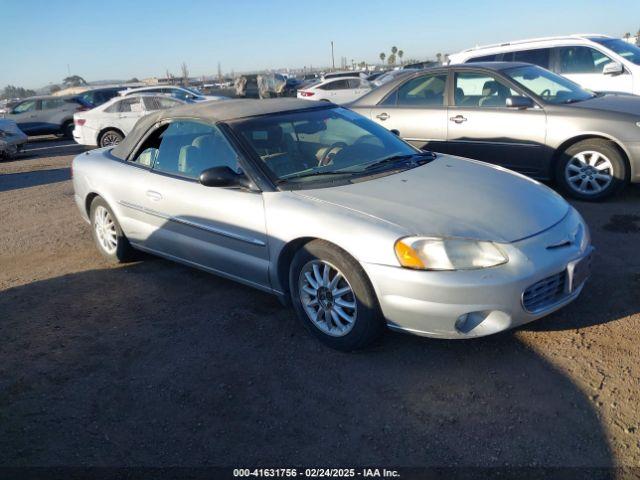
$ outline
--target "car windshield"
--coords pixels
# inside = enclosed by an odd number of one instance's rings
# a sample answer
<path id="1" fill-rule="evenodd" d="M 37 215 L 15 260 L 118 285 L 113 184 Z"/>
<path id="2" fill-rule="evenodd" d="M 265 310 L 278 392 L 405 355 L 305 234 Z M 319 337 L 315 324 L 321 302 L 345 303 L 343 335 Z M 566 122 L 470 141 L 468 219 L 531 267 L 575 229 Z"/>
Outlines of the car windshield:
<path id="1" fill-rule="evenodd" d="M 420 156 L 421 152 L 411 146 L 383 127 L 351 111 L 337 107 L 259 117 L 235 122 L 231 126 L 251 147 L 280 183 L 302 183 L 321 179 L 325 180 L 342 179 L 374 171 L 412 167 L 411 160 Z"/>
<path id="2" fill-rule="evenodd" d="M 181 87 L 185 90 L 186 90 L 199 97 L 203 96 L 203 95 L 198 89 L 191 87 Z"/>
<path id="3" fill-rule="evenodd" d="M 596 95 L 595 94 L 582 88 L 573 82 L 563 77 L 542 68 L 533 65 L 505 69 L 503 73 L 509 77 L 514 81 L 527 89 L 548 103 L 557 104 L 565 104 L 578 102 L 592 98 Z"/>
<path id="4" fill-rule="evenodd" d="M 637 65 L 640 65 L 640 47 L 633 45 L 633 44 L 620 39 L 612 39 L 592 38 L 593 41 L 606 47 L 627 60 Z"/>

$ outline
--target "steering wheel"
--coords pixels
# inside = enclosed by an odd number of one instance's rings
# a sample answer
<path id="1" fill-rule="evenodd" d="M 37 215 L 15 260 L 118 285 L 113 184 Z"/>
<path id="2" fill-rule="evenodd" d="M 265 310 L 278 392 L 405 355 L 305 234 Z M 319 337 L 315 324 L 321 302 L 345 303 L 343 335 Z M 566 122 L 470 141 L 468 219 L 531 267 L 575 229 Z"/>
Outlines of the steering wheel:
<path id="1" fill-rule="evenodd" d="M 547 88 L 540 93 L 540 97 L 541 97 L 546 100 L 551 97 L 551 93 L 550 89 Z"/>
<path id="2" fill-rule="evenodd" d="M 330 145 L 324 153 L 318 163 L 318 166 L 324 166 L 328 165 L 331 160 L 330 155 L 333 153 L 334 156 L 336 152 L 332 152 L 338 148 L 343 148 L 348 147 L 346 143 L 342 141 L 338 141 Z"/>

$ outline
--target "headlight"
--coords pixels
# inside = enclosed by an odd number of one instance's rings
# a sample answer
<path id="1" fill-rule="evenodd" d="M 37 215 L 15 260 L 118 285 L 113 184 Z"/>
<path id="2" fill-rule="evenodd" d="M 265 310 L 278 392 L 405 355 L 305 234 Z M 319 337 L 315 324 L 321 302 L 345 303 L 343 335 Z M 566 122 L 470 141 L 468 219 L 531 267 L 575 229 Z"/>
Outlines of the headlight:
<path id="1" fill-rule="evenodd" d="M 411 237 L 406 237 L 397 241 L 395 245 L 395 253 L 401 265 L 407 268 L 426 270 L 471 270 L 492 267 L 506 263 L 508 259 L 504 253 L 492 242 L 453 238 Z"/>

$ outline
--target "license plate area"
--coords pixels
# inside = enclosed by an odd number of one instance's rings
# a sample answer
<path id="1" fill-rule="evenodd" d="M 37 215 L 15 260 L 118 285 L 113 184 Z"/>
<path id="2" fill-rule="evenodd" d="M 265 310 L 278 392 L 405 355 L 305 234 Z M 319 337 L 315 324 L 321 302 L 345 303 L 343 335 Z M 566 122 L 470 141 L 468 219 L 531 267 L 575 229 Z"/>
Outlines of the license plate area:
<path id="1" fill-rule="evenodd" d="M 591 266 L 593 253 L 593 249 L 591 249 L 588 254 L 578 259 L 571 262 L 567 265 L 567 276 L 568 280 L 567 285 L 569 293 L 573 292 L 583 284 L 589 277 L 591 273 Z"/>

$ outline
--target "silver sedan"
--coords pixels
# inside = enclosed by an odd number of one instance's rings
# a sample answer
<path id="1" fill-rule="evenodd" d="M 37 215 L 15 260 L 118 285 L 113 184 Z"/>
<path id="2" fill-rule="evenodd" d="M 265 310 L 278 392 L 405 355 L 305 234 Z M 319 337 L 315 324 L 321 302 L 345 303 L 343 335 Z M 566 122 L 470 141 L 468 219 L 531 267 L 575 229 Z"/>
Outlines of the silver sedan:
<path id="1" fill-rule="evenodd" d="M 120 145 L 86 152 L 73 160 L 75 199 L 83 217 L 89 222 L 99 251 L 114 262 L 128 261 L 136 249 L 146 251 L 271 292 L 292 306 L 301 320 L 323 343 L 347 351 L 368 345 L 384 330 L 384 326 L 425 336 L 445 338 L 471 338 L 495 333 L 542 317 L 573 301 L 580 293 L 590 272 L 591 248 L 589 230 L 577 211 L 550 189 L 524 176 L 476 161 L 418 150 L 377 124 L 353 112 L 331 104 L 291 99 L 264 100 L 235 100 L 183 106 L 145 116 Z"/>

